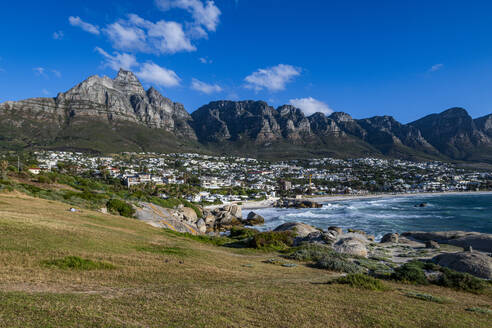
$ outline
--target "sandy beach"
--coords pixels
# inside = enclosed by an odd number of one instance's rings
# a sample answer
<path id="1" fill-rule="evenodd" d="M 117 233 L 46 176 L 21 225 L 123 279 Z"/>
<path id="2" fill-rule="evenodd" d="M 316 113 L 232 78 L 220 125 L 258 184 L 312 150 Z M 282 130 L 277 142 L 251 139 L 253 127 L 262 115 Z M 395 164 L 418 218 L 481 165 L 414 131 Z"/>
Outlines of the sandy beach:
<path id="1" fill-rule="evenodd" d="M 368 199 L 375 198 L 383 198 L 406 197 L 431 196 L 462 194 L 487 194 L 492 193 L 492 191 L 463 191 L 459 192 L 437 192 L 403 193 L 384 193 L 360 195 L 341 195 L 312 196 L 306 195 L 301 198 L 319 202 L 332 202 L 348 200 Z M 273 207 L 273 204 L 280 198 L 272 198 L 259 201 L 253 201 L 233 202 L 229 204 L 241 203 L 242 209 L 256 209 Z M 224 206 L 222 205 L 213 205 L 209 206 L 206 206 L 207 209 L 212 209 Z"/>

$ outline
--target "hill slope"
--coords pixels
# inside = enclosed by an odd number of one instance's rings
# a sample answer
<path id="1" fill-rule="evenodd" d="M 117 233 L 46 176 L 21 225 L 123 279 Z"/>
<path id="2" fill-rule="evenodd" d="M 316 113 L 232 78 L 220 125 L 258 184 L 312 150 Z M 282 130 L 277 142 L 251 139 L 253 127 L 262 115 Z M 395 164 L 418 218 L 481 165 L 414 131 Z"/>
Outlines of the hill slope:
<path id="1" fill-rule="evenodd" d="M 233 249 L 200 243 L 150 226 L 136 220 L 84 210 L 74 213 L 67 211 L 66 204 L 11 193 L 0 195 L 0 327 L 225 327 L 388 327 L 392 326 L 413 327 L 486 327 L 491 315 L 467 312 L 464 308 L 491 303 L 490 295 L 474 295 L 433 286 L 426 287 L 399 285 L 393 287 L 422 291 L 452 299 L 451 303 L 441 304 L 407 298 L 399 289 L 381 292 L 361 290 L 341 285 L 322 284 L 332 277 L 332 273 L 302 265 L 292 268 L 282 267 L 262 262 L 276 255 L 257 251 Z M 70 270 L 47 266 L 44 261 L 63 258 L 67 256 L 75 256 L 111 264 L 114 269 Z"/>

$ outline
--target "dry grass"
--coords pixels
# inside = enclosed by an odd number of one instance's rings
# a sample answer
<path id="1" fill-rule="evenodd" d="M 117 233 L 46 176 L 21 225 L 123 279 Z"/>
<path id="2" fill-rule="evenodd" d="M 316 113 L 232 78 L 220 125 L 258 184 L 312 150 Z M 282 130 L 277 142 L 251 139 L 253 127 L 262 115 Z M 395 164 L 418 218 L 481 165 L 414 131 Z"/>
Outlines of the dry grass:
<path id="1" fill-rule="evenodd" d="M 491 314 L 466 311 L 467 308 L 488 307 L 492 304 L 491 292 L 479 296 L 435 286 L 411 287 L 415 291 L 449 299 L 445 305 L 408 298 L 400 289 L 402 285 L 390 283 L 391 290 L 379 292 L 356 289 L 349 286 L 324 284 L 336 274 L 301 265 L 290 268 L 262 263 L 276 254 L 213 246 L 182 238 L 135 220 L 86 210 L 73 213 L 68 211 L 69 206 L 58 202 L 42 200 L 15 193 L 0 195 L 0 327 L 7 327 L 454 327 L 487 327 L 492 318 Z M 43 265 L 44 261 L 67 257 L 74 256 L 114 264 L 113 270 L 65 270 Z"/>

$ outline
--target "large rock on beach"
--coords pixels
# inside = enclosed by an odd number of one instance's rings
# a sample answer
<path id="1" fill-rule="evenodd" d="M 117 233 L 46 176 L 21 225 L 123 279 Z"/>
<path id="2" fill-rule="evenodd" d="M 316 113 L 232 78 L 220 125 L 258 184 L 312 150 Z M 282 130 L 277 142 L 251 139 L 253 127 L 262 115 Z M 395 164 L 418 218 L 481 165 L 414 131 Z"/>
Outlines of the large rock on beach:
<path id="1" fill-rule="evenodd" d="M 403 236 L 417 240 L 426 241 L 433 240 L 441 244 L 448 244 L 465 248 L 472 246 L 473 249 L 488 252 L 492 252 L 492 234 L 481 233 L 477 232 L 454 231 L 436 232 L 409 231 L 402 234 Z"/>
<path id="2" fill-rule="evenodd" d="M 319 230 L 314 227 L 304 223 L 298 222 L 288 222 L 281 225 L 274 229 L 274 231 L 293 231 L 296 237 L 300 237 L 302 238 L 307 237 L 310 233 L 314 232 L 318 232 Z"/>
<path id="3" fill-rule="evenodd" d="M 350 234 L 351 235 L 346 235 L 337 241 L 334 245 L 334 250 L 339 253 L 357 256 L 364 257 L 368 257 L 368 251 L 366 246 L 368 242 L 367 239 L 360 235 Z"/>
<path id="4" fill-rule="evenodd" d="M 250 212 L 247 217 L 246 221 L 246 225 L 252 226 L 256 225 L 260 225 L 264 224 L 265 221 L 263 217 L 260 215 L 254 212 Z"/>
<path id="5" fill-rule="evenodd" d="M 399 234 L 397 233 L 388 233 L 384 235 L 381 240 L 381 243 L 398 243 L 399 241 Z"/>
<path id="6" fill-rule="evenodd" d="M 437 256 L 432 259 L 433 262 L 441 266 L 449 268 L 461 272 L 468 273 L 475 276 L 486 279 L 492 279 L 492 258 L 485 254 L 477 252 L 460 252 L 458 253 L 444 253 Z"/>

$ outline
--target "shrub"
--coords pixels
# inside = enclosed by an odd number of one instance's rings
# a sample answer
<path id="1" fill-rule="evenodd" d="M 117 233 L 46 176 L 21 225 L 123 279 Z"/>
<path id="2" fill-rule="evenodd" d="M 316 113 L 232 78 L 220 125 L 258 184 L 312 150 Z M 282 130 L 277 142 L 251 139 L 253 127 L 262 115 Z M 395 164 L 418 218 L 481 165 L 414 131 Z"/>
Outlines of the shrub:
<path id="1" fill-rule="evenodd" d="M 107 203 L 107 207 L 110 212 L 117 213 L 120 215 L 127 217 L 131 217 L 135 214 L 135 210 L 132 205 L 124 201 L 117 199 L 110 199 Z"/>
<path id="2" fill-rule="evenodd" d="M 417 261 L 412 261 L 405 264 L 395 269 L 395 271 L 391 277 L 395 280 L 409 283 L 422 284 L 428 284 L 428 281 L 424 272 L 424 263 Z"/>
<path id="3" fill-rule="evenodd" d="M 349 274 L 349 275 L 335 279 L 332 283 L 342 284 L 346 284 L 356 288 L 372 290 L 383 291 L 388 289 L 380 280 L 364 274 Z"/>
<path id="4" fill-rule="evenodd" d="M 67 256 L 67 257 L 60 259 L 45 261 L 44 264 L 50 267 L 56 267 L 60 269 L 86 270 L 112 269 L 114 269 L 114 265 L 104 262 L 97 261 L 93 261 L 89 259 L 84 259 L 77 256 Z"/>
<path id="5" fill-rule="evenodd" d="M 487 314 L 492 314 L 492 310 L 485 308 L 476 307 L 473 307 L 465 309 L 466 311 L 478 313 Z"/>
<path id="6" fill-rule="evenodd" d="M 37 182 L 44 184 L 48 184 L 52 183 L 51 179 L 48 176 L 44 175 L 39 175 L 37 178 Z"/>
<path id="7" fill-rule="evenodd" d="M 288 258 L 300 261 L 313 261 L 315 262 L 328 255 L 333 255 L 334 251 L 330 248 L 320 244 L 312 243 L 308 243 L 300 246 L 294 249 L 294 250 L 291 254 L 287 256 Z"/>
<path id="8" fill-rule="evenodd" d="M 241 240 L 242 239 L 250 238 L 254 236 L 259 233 L 259 231 L 255 229 L 242 227 L 237 227 L 235 226 L 230 229 L 230 237 L 232 238 Z"/>
<path id="9" fill-rule="evenodd" d="M 279 250 L 283 250 L 293 245 L 294 239 L 294 233 L 291 231 L 268 231 L 266 232 L 261 232 L 257 234 L 251 239 L 250 246 L 257 248 L 267 248 Z"/>
<path id="10" fill-rule="evenodd" d="M 343 257 L 339 256 L 340 255 L 335 253 L 332 255 L 328 255 L 321 258 L 316 262 L 316 267 L 333 271 L 349 273 L 360 273 L 362 270 L 362 268 Z"/>
<path id="11" fill-rule="evenodd" d="M 441 268 L 440 270 L 442 274 L 435 284 L 442 286 L 462 290 L 474 293 L 478 293 L 484 290 L 487 286 L 486 282 L 483 280 L 466 273 L 457 272 L 447 268 Z"/>
<path id="12" fill-rule="evenodd" d="M 443 298 L 434 296 L 429 294 L 422 293 L 416 292 L 409 292 L 404 295 L 411 298 L 412 298 L 438 303 L 442 303 L 440 304 L 447 302 L 447 300 Z"/>

